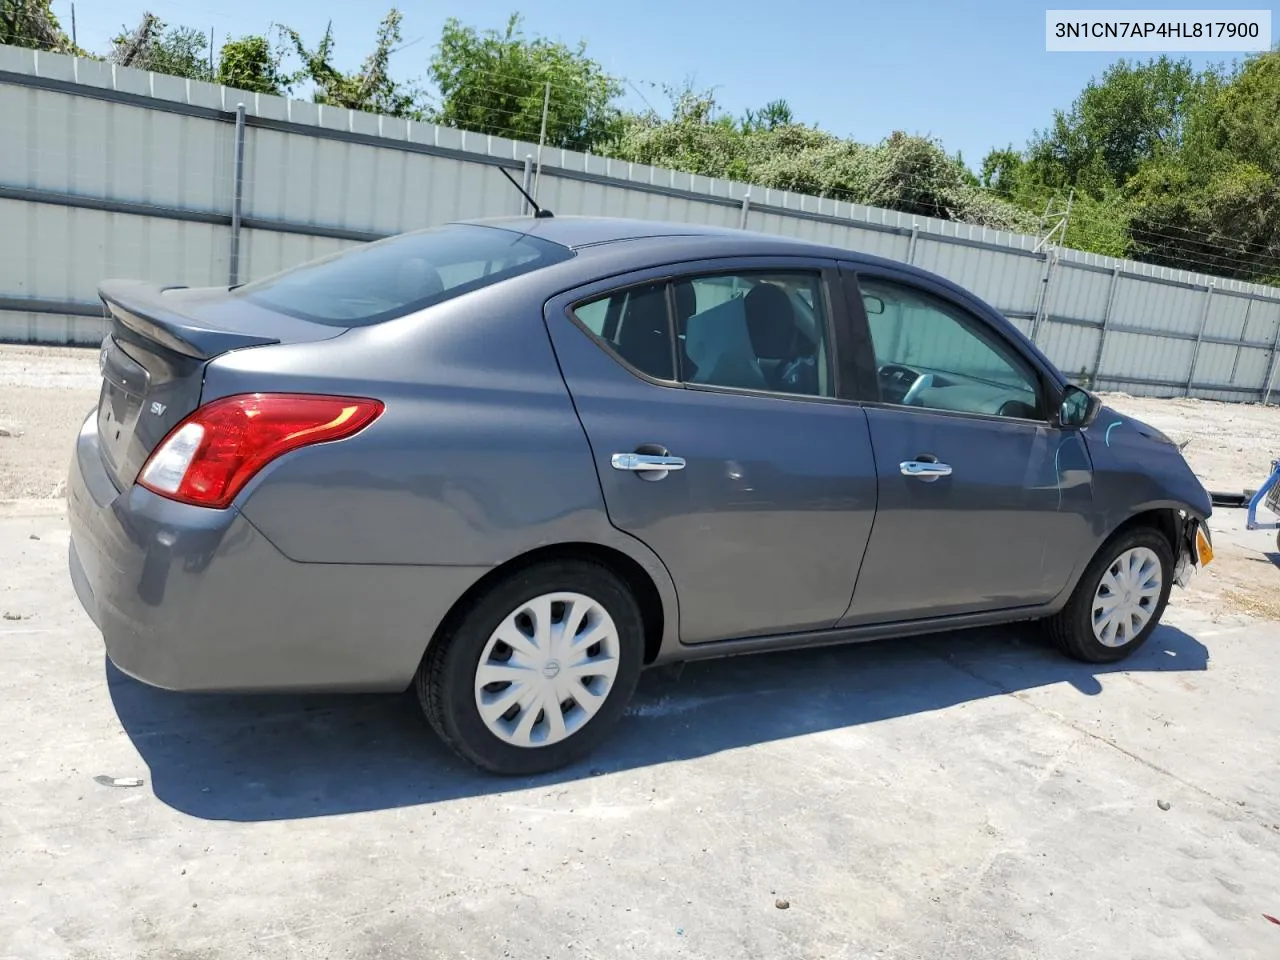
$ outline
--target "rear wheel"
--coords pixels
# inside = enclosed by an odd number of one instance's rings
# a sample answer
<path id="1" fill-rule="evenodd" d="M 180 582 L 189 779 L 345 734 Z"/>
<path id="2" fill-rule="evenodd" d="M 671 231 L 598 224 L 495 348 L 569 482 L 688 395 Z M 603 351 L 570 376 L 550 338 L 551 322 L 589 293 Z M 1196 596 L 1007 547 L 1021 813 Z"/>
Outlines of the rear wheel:
<path id="1" fill-rule="evenodd" d="M 1061 650 L 1074 658 L 1088 662 L 1114 662 L 1129 656 L 1143 644 L 1158 624 L 1167 602 L 1172 583 L 1173 558 L 1169 544 L 1160 531 L 1147 527 L 1137 527 L 1115 536 L 1102 547 L 1086 569 L 1065 608 L 1049 621 L 1050 633 Z"/>
<path id="2" fill-rule="evenodd" d="M 601 741 L 621 714 L 634 689 L 642 664 L 644 643 L 640 608 L 624 583 L 609 568 L 591 561 L 565 560 L 528 567 L 493 585 L 474 601 L 432 645 L 419 670 L 415 686 L 422 707 L 433 728 L 456 753 L 486 770 L 502 774 L 525 775 L 556 769 L 584 756 Z"/>

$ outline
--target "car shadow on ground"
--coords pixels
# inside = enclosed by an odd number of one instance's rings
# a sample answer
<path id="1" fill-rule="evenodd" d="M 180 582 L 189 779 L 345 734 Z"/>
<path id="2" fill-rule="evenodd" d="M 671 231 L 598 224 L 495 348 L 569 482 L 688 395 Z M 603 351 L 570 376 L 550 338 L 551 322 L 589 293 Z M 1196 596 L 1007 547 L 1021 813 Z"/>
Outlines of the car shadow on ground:
<path id="1" fill-rule="evenodd" d="M 728 749 L 935 710 L 988 697 L 1065 682 L 1087 697 L 1103 693 L 1098 677 L 1108 674 L 1205 671 L 1209 653 L 1199 641 L 1175 627 L 1161 626 L 1137 654 L 1115 666 L 1084 665 L 1065 659 L 1024 626 L 692 663 L 677 677 L 664 670 L 646 672 L 626 716 L 591 759 L 538 778 L 500 778 L 481 773 L 454 757 L 427 727 L 410 695 L 238 696 L 177 694 L 146 687 L 106 664 L 109 692 L 122 725 L 149 768 L 154 795 L 169 806 L 198 818 L 234 821 L 269 821 L 395 808 L 534 787 L 716 753 Z"/>

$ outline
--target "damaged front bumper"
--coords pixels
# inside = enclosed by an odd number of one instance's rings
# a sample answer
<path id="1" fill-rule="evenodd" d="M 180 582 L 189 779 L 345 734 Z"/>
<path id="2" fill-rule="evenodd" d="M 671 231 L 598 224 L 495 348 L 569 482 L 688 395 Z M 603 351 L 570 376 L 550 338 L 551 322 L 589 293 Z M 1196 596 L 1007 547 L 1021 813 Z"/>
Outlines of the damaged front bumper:
<path id="1" fill-rule="evenodd" d="M 1212 562 L 1214 555 L 1211 536 L 1208 526 L 1203 520 L 1190 516 L 1184 516 L 1178 540 L 1179 544 L 1174 574 L 1174 582 L 1179 586 L 1185 588 L 1198 570 Z"/>

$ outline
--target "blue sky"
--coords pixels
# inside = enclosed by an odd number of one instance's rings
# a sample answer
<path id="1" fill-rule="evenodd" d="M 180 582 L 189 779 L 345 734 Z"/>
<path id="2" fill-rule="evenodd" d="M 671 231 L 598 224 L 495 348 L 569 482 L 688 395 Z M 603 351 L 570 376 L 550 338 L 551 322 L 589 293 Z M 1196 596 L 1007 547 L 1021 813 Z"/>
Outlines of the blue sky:
<path id="1" fill-rule="evenodd" d="M 833 0 L 740 0 L 733 4 L 694 3 L 689 0 L 647 0 L 643 3 L 601 3 L 596 0 L 478 0 L 456 5 L 405 0 L 402 4 L 405 42 L 417 41 L 396 56 L 396 72 L 405 79 L 422 78 L 445 19 L 451 14 L 479 28 L 502 27 L 511 11 L 525 15 L 525 32 L 574 44 L 585 39 L 590 54 L 610 72 L 631 79 L 654 106 L 664 106 L 663 95 L 648 84 L 680 84 L 688 77 L 700 88 L 715 86 L 718 101 L 733 114 L 776 98 L 788 99 L 798 120 L 872 143 L 898 129 L 936 137 L 976 168 L 989 147 L 1011 143 L 1021 147 L 1035 128 L 1047 126 L 1054 107 L 1066 107 L 1086 82 L 1118 55 L 1044 52 L 1045 7 L 1187 8 L 1188 4 L 1110 1 L 1034 3 L 1026 0 L 857 2 Z M 286 22 L 315 44 L 330 19 L 334 22 L 339 67 L 355 68 L 370 48 L 384 5 L 338 0 L 76 0 L 78 41 L 89 49 L 102 50 L 122 24 L 135 24 L 145 6 L 170 23 L 214 30 L 219 44 L 225 36 L 265 31 L 273 21 Z M 1260 4 L 1200 1 L 1193 8 L 1260 8 Z M 54 0 L 53 9 L 70 29 L 70 0 Z M 1191 57 L 1196 65 L 1231 59 L 1225 55 Z"/>

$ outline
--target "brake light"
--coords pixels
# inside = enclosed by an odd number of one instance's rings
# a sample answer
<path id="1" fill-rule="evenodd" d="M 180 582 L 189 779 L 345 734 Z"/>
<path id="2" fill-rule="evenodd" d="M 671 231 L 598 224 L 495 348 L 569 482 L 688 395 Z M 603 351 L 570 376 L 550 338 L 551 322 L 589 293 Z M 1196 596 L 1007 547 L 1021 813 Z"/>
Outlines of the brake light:
<path id="1" fill-rule="evenodd" d="M 277 457 L 304 446 L 348 438 L 379 417 L 385 405 L 374 399 L 318 395 L 258 393 L 221 398 L 197 409 L 174 428 L 143 465 L 136 482 L 155 493 L 184 503 L 213 508 L 225 508 L 256 473 Z"/>

